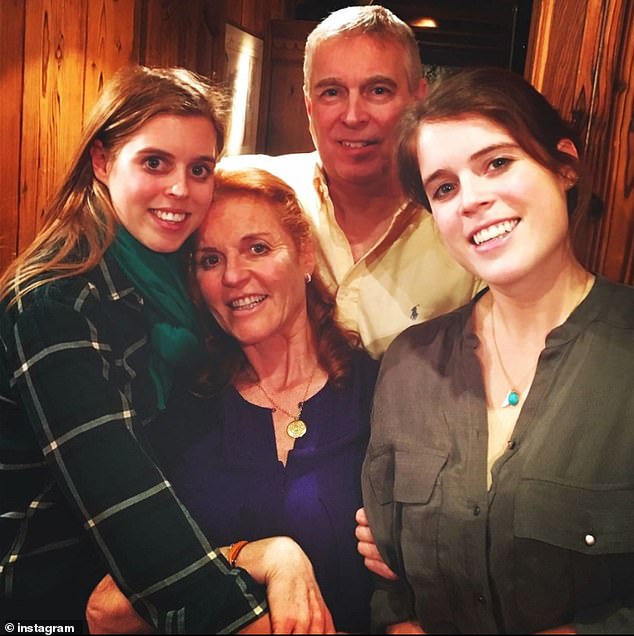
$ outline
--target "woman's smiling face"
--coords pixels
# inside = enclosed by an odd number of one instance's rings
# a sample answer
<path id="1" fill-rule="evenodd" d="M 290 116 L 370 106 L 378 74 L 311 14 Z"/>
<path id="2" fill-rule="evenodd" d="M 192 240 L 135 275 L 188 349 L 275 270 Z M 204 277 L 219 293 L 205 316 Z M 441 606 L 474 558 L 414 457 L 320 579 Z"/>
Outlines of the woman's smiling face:
<path id="1" fill-rule="evenodd" d="M 114 153 L 107 151 L 96 141 L 91 151 L 95 176 L 108 187 L 112 203 L 118 219 L 131 235 L 148 248 L 157 252 L 166 253 L 177 251 L 186 239 L 198 228 L 209 208 L 213 197 L 216 150 L 216 132 L 209 118 L 198 115 L 187 116 L 163 114 L 151 118 Z"/>
<path id="2" fill-rule="evenodd" d="M 302 253 L 281 221 L 279 212 L 270 201 L 252 194 L 226 194 L 216 200 L 197 234 L 194 258 L 197 280 L 203 299 L 222 328 L 245 346 L 259 344 L 273 337 L 290 337 L 307 324 L 305 274 L 314 270 L 312 252 Z"/>
<path id="3" fill-rule="evenodd" d="M 431 205 L 433 214 L 446 246 L 459 263 L 489 284 L 506 284 L 543 266 L 569 249 L 566 195 L 566 179 L 548 169 L 531 157 L 504 128 L 483 117 L 468 116 L 456 119 L 425 122 L 420 125 L 417 143 L 418 162 L 424 188 Z"/>

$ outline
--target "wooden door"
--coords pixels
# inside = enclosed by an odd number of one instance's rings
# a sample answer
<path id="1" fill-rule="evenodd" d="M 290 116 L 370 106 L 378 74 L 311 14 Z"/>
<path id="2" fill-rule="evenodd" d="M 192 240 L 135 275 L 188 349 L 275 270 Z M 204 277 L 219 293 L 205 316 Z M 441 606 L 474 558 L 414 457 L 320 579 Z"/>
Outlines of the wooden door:
<path id="1" fill-rule="evenodd" d="M 306 152 L 314 149 L 309 130 L 303 95 L 303 57 L 306 38 L 317 22 L 309 21 L 287 20 L 271 20 L 265 40 L 263 83 L 258 138 L 258 152 L 275 155 L 293 152 Z"/>

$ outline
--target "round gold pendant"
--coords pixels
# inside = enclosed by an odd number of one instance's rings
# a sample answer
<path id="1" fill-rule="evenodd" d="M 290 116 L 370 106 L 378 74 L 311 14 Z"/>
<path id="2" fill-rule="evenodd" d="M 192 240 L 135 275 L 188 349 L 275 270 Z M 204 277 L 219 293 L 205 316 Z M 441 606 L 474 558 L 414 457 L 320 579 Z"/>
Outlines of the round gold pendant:
<path id="1" fill-rule="evenodd" d="M 288 423 L 286 430 L 287 433 L 291 438 L 295 439 L 303 437 L 307 431 L 307 426 L 301 419 L 296 419 Z"/>

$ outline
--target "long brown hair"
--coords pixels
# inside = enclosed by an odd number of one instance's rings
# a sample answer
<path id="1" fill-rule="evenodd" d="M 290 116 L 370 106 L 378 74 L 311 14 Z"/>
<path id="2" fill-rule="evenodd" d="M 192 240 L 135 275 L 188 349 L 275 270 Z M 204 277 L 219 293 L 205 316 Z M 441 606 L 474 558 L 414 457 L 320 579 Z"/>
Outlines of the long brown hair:
<path id="1" fill-rule="evenodd" d="M 12 295 L 11 302 L 15 302 L 34 289 L 48 282 L 82 274 L 96 266 L 113 238 L 116 220 L 108 189 L 94 176 L 90 152 L 93 143 L 98 139 L 107 151 L 115 154 L 127 140 L 149 120 L 158 114 L 189 115 L 201 115 L 208 118 L 216 129 L 217 139 L 216 156 L 222 150 L 225 135 L 224 110 L 226 100 L 222 92 L 207 79 L 188 70 L 179 68 L 153 68 L 134 66 L 120 69 L 106 85 L 94 107 L 84 129 L 79 147 L 59 188 L 45 211 L 43 225 L 34 240 L 0 277 L 0 300 Z"/>
<path id="2" fill-rule="evenodd" d="M 214 202 L 225 198 L 250 196 L 271 204 L 278 213 L 281 224 L 291 237 L 299 254 L 313 242 L 311 227 L 293 190 L 283 181 L 262 169 L 250 168 L 235 170 L 220 170 L 216 173 L 214 197 Z M 313 273 L 311 282 L 306 285 L 307 313 L 316 347 L 318 360 L 335 386 L 342 387 L 350 377 L 353 350 L 360 347 L 360 338 L 356 332 L 343 329 L 335 320 L 335 298 L 317 273 Z M 193 257 L 190 272 L 190 290 L 195 303 L 200 310 L 204 331 L 204 340 L 208 354 L 209 368 L 203 370 L 196 390 L 201 393 L 212 394 L 241 378 L 257 379 L 238 341 L 221 329 L 203 300 L 194 271 L 195 267 Z M 209 213 L 213 215 L 213 203 Z"/>
<path id="3" fill-rule="evenodd" d="M 568 193 L 568 209 L 571 214 L 587 210 L 590 197 L 589 185 L 583 179 L 581 162 L 569 154 L 559 149 L 558 144 L 563 139 L 571 139 L 579 152 L 581 148 L 574 128 L 563 119 L 555 108 L 527 81 L 515 73 L 499 68 L 474 68 L 455 72 L 434 83 L 425 99 L 406 110 L 401 119 L 397 147 L 398 164 L 402 187 L 407 194 L 430 209 L 430 205 L 422 184 L 416 148 L 420 127 L 422 123 L 458 119 L 470 116 L 483 117 L 500 126 L 515 139 L 522 149 L 537 162 L 555 174 L 573 174 L 576 178 L 576 185 Z"/>

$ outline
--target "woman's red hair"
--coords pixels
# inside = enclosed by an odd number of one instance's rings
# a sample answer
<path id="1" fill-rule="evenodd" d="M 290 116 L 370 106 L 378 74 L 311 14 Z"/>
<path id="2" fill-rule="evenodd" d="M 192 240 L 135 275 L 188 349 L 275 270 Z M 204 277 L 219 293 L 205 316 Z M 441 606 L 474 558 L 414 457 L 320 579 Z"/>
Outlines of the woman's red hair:
<path id="1" fill-rule="evenodd" d="M 281 224 L 292 238 L 298 253 L 311 248 L 314 243 L 311 226 L 298 201 L 294 191 L 285 182 L 264 170 L 253 168 L 233 170 L 219 170 L 215 177 L 214 201 L 247 196 L 261 199 L 270 204 L 277 210 Z M 345 384 L 351 373 L 353 350 L 361 347 L 358 333 L 340 327 L 335 318 L 336 303 L 334 297 L 318 274 L 314 272 L 311 282 L 306 285 L 307 314 L 317 351 L 318 361 L 334 385 L 340 387 Z M 191 293 L 202 314 L 205 345 L 209 354 L 209 368 L 202 373 L 199 389 L 214 393 L 241 378 L 257 379 L 237 340 L 222 330 L 212 316 L 203 300 L 194 274 L 190 278 Z M 213 203 L 210 211 L 213 215 Z"/>

